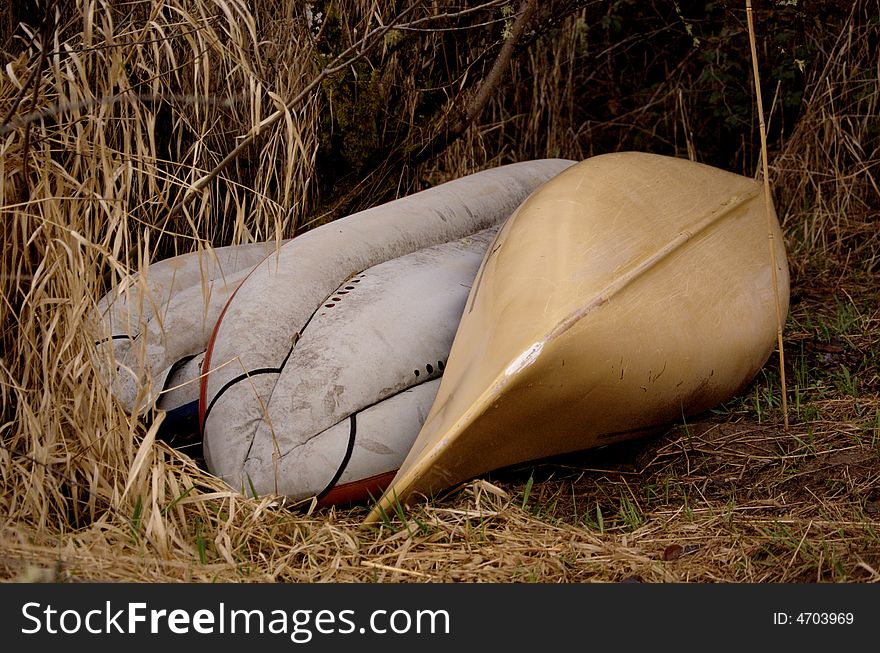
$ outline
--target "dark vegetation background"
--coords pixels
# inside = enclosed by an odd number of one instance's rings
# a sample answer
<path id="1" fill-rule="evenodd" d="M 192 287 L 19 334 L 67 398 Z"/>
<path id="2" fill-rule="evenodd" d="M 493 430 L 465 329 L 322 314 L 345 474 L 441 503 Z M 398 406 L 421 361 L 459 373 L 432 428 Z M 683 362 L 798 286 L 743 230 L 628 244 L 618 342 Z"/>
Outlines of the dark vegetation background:
<path id="1" fill-rule="evenodd" d="M 541 3 L 515 47 L 513 59 L 477 126 L 483 151 L 471 153 L 470 166 L 548 156 L 581 158 L 604 152 L 633 149 L 691 158 L 743 174 L 756 174 L 760 152 L 744 2 L 731 1 L 553 0 Z M 518 6 L 517 2 L 494 2 L 486 10 L 431 23 L 422 28 L 392 31 L 360 60 L 323 81 L 317 101 L 321 103 L 313 204 L 336 215 L 350 212 L 428 183 L 409 168 L 414 154 L 439 131 L 448 130 L 494 62 Z M 798 123 L 809 73 L 852 19 L 867 27 L 876 19 L 865 2 L 781 1 L 755 2 L 758 46 L 772 151 L 779 151 Z M 280 73 L 292 49 L 298 54 L 307 33 L 314 37 L 307 55 L 314 72 L 353 44 L 372 9 L 368 3 L 350 1 L 282 2 L 261 0 L 248 2 L 267 58 L 259 64 L 268 72 Z M 77 3 L 15 0 L 4 17 L 0 39 L 7 57 L 19 53 L 28 43 L 18 28 L 19 22 L 69 38 L 79 27 Z M 443 15 L 487 2 L 425 3 L 381 2 L 385 22 L 402 14 L 404 22 L 436 12 Z M 158 105 L 156 137 L 169 160 L 203 134 L 187 130 L 170 143 L 177 128 L 171 106 Z M 151 3 L 108 3 L 109 14 L 120 23 L 147 19 Z M 261 168 L 258 148 L 238 158 L 235 178 L 244 179 Z M 168 90 L 184 94 L 193 90 L 185 71 L 178 71 Z M 219 153 L 234 133 L 231 128 L 213 135 Z M 136 91 L 149 87 L 134 71 L 131 87 Z"/>

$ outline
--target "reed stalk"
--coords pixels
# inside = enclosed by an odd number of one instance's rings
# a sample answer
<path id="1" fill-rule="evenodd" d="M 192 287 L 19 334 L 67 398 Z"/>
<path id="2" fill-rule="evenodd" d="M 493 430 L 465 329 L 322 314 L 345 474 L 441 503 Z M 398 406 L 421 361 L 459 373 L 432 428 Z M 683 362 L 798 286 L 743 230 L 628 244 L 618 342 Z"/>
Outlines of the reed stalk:
<path id="1" fill-rule="evenodd" d="M 787 392 L 784 357 L 783 328 L 783 318 L 780 305 L 776 250 L 772 216 L 771 212 L 772 202 L 768 163 L 766 128 L 764 118 L 753 15 L 751 0 L 746 0 L 746 8 L 753 73 L 756 96 L 757 113 L 759 122 L 763 184 L 765 197 L 765 212 L 768 230 L 768 243 L 770 255 L 772 274 L 772 282 L 775 305 L 775 310 L 782 407 L 785 430 L 789 428 Z"/>

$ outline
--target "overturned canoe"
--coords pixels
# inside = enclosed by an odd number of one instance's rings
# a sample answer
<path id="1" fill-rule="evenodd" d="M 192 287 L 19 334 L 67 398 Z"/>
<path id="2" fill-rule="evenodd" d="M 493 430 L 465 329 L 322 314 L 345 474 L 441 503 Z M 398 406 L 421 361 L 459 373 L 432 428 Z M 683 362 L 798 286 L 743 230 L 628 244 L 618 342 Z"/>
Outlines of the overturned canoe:
<path id="1" fill-rule="evenodd" d="M 198 383 L 190 383 L 169 395 L 162 391 L 191 379 L 189 373 L 197 368 L 216 320 L 231 295 L 252 268 L 287 241 L 265 242 L 204 249 L 158 261 L 117 285 L 101 298 L 98 304 L 101 334 L 96 346 L 96 358 L 103 377 L 115 396 L 129 413 L 141 415 L 158 401 L 160 409 L 177 408 L 198 398 Z M 173 383 L 168 381 L 173 372 L 176 377 Z"/>
<path id="2" fill-rule="evenodd" d="M 321 503 L 332 504 L 378 497 L 396 472 L 412 445 L 432 405 L 467 296 L 490 241 L 497 231 L 497 226 L 462 239 L 426 248 L 374 266 L 347 280 L 326 298 L 309 320 L 283 364 L 271 397 L 278 405 L 272 418 L 285 426 L 276 438 L 253 441 L 244 465 L 248 492 L 281 494 L 299 501 L 315 496 Z M 223 464 L 225 454 L 237 451 L 234 430 L 214 429 L 210 443 L 211 465 Z M 213 406 L 205 407 L 208 420 Z M 214 403 L 222 398 L 222 392 L 215 395 Z"/>
<path id="3" fill-rule="evenodd" d="M 376 498 L 392 478 L 415 439 L 432 404 L 471 284 L 498 225 L 461 239 L 427 248 L 377 265 L 350 278 L 326 298 L 307 323 L 284 364 L 287 371 L 274 391 L 286 401 L 288 431 L 284 435 L 285 448 L 261 451 L 257 442 L 246 463 L 249 491 L 279 493 L 300 501 L 314 496 L 324 505 Z M 198 385 L 205 354 L 181 359 L 170 372 L 155 407 L 166 412 L 159 434 L 173 444 L 190 445 L 198 438 Z M 223 431 L 216 433 L 211 445 L 223 456 Z M 273 461 L 271 465 L 261 463 L 266 457 Z"/>
<path id="4" fill-rule="evenodd" d="M 685 160 L 640 153 L 617 153 L 591 158 L 564 171 L 535 192 L 502 227 L 478 272 L 453 344 L 438 394 L 424 425 L 398 473 L 366 521 L 375 521 L 396 502 L 438 492 L 490 470 L 643 435 L 683 417 L 704 411 L 736 395 L 749 383 L 776 347 L 776 301 L 784 317 L 788 310 L 789 284 L 784 244 L 776 218 L 755 180 Z M 775 276 L 769 250 L 767 209 L 770 213 L 776 264 Z"/>
<path id="5" fill-rule="evenodd" d="M 426 280 L 441 281 L 448 254 L 430 253 L 429 248 L 451 243 L 502 223 L 534 189 L 574 162 L 556 159 L 523 162 L 476 173 L 330 223 L 297 237 L 250 271 L 218 317 L 205 354 L 199 400 L 205 457 L 209 470 L 242 492 L 278 493 L 300 498 L 310 494 L 328 497 L 335 486 L 351 486 L 364 495 L 363 476 L 370 465 L 358 467 L 372 445 L 375 462 L 383 457 L 398 466 L 423 421 L 437 388 L 426 383 L 410 384 L 420 367 L 411 360 L 425 358 L 423 354 L 390 355 L 399 344 L 403 352 L 422 351 L 402 344 L 420 334 L 442 343 L 436 319 L 432 323 L 432 298 L 437 292 Z M 312 334 L 346 306 L 355 308 L 355 295 L 338 294 L 363 271 L 420 252 L 435 260 L 412 278 L 422 280 L 401 293 L 395 290 L 384 304 L 379 294 L 358 309 L 360 315 L 321 329 L 347 334 L 330 347 L 325 338 L 316 345 Z M 433 344 L 422 348 L 430 352 L 421 381 L 434 380 L 440 375 L 434 362 L 443 362 L 465 298 L 488 241 L 484 242 L 464 277 L 447 274 L 451 284 L 464 290 L 444 352 Z M 389 446 L 394 421 L 406 422 L 406 439 Z M 301 387 L 324 388 L 328 382 L 333 392 L 301 393 Z M 358 433 L 375 432 L 375 437 L 354 437 L 355 425 Z M 323 441 L 333 444 L 319 451 L 314 446 Z M 389 413 L 382 412 L 396 402 L 399 406 Z M 339 491 L 335 498 L 355 496 Z M 396 272 L 387 278 L 406 278 Z M 368 371 L 371 381 L 360 379 Z M 413 324 L 402 322 L 408 314 Z"/>

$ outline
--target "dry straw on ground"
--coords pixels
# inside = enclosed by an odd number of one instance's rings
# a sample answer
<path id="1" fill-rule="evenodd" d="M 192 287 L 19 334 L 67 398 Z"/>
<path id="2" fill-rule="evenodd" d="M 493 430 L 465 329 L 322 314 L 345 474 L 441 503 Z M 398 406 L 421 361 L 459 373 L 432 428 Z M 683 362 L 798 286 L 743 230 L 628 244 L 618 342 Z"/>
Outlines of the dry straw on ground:
<path id="1" fill-rule="evenodd" d="M 424 504 L 376 529 L 361 528 L 364 507 L 311 512 L 276 497 L 250 499 L 237 495 L 122 411 L 99 380 L 93 366 L 95 301 L 106 289 L 160 257 L 214 245 L 280 238 L 333 214 L 315 184 L 322 112 L 334 110 L 331 84 L 286 107 L 332 61 L 314 45 L 321 28 L 288 3 L 193 0 L 148 1 L 124 4 L 77 0 L 9 40 L 0 81 L 0 213 L 2 224 L 0 331 L 0 576 L 15 580 L 499 582 L 668 581 L 879 581 L 880 565 L 880 301 L 877 290 L 880 139 L 877 132 L 878 66 L 877 2 L 858 2 L 840 31 L 818 38 L 799 123 L 770 162 L 771 180 L 791 253 L 794 299 L 786 332 L 791 428 L 784 431 L 772 361 L 747 394 L 697 423 L 681 423 L 658 438 L 493 474 Z M 465 135 L 417 170 L 398 163 L 406 147 L 350 184 L 347 208 L 381 200 L 365 188 L 403 193 L 501 161 L 559 155 L 580 158 L 591 153 L 589 139 L 566 120 L 581 23 L 589 15 L 583 10 L 569 14 L 558 38 L 517 54 L 500 89 Z M 380 44 L 378 84 L 416 125 L 418 87 L 390 38 Z M 172 220 L 167 210 L 243 138 L 279 109 L 284 115 Z M 340 48 L 391 19 L 363 1 L 340 0 Z M 488 64 L 503 38 L 505 2 L 486 2 L 487 57 Z M 435 136 L 425 127 L 406 133 L 411 148 Z M 427 47 L 438 47 L 445 32 L 419 32 Z M 687 138 L 688 152 L 699 155 L 699 139 Z M 688 123 L 682 102 L 674 120 Z M 424 9 L 406 19 L 431 17 Z"/>

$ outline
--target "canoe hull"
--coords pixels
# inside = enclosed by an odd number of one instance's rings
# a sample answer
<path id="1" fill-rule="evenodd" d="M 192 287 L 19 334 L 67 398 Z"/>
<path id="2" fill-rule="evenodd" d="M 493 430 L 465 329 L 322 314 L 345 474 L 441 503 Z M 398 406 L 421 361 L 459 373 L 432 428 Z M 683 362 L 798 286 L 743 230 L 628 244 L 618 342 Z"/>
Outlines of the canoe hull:
<path id="1" fill-rule="evenodd" d="M 214 429 L 205 447 L 205 456 L 210 472 L 250 492 L 281 494 L 298 501 L 315 497 L 329 504 L 342 494 L 348 500 L 366 500 L 376 489 L 374 479 L 396 471 L 412 445 L 432 405 L 471 284 L 497 228 L 490 228 L 466 238 L 426 248 L 372 267 L 354 276 L 328 296 L 314 313 L 276 375 L 272 374 L 272 428 L 262 424 L 247 451 L 243 471 L 239 471 L 240 452 L 236 429 Z"/>
<path id="2" fill-rule="evenodd" d="M 170 385 L 169 376 L 180 370 L 181 363 L 203 352 L 217 317 L 233 292 L 253 267 L 286 242 L 268 241 L 200 250 L 158 261 L 116 286 L 99 301 L 98 310 L 104 333 L 96 348 L 97 364 L 113 394 L 129 413 L 139 415 L 150 409 L 155 401 L 163 402 L 161 391 Z M 171 402 L 176 408 L 186 402 L 175 397 Z"/>
<path id="3" fill-rule="evenodd" d="M 760 185 L 749 179 L 688 161 L 637 153 L 624 153 L 591 158 L 565 171 L 534 193 L 504 225 L 481 267 L 456 336 L 438 396 L 412 450 L 370 520 L 397 500 L 436 493 L 464 480 L 501 467 L 632 438 L 730 399 L 748 385 L 776 346 L 776 300 L 784 317 L 788 308 L 788 273 L 782 236 L 772 207 L 766 207 Z M 768 241 L 768 223 L 774 239 L 777 268 L 775 284 Z"/>

